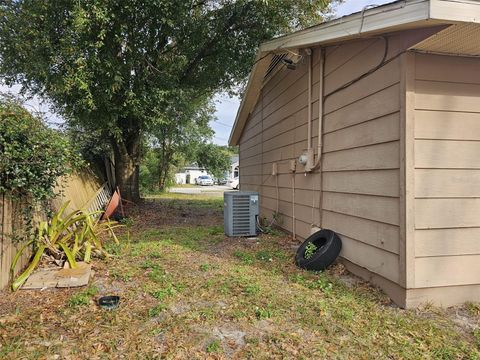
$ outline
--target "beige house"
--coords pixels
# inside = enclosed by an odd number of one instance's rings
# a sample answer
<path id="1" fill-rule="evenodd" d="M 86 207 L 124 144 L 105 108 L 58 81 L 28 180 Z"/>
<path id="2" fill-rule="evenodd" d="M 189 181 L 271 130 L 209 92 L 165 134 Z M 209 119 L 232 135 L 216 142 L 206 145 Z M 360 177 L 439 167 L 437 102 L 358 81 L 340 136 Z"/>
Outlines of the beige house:
<path id="1" fill-rule="evenodd" d="M 240 147 L 240 189 L 259 191 L 262 215 L 272 218 L 272 213 L 279 212 L 282 227 L 301 240 L 320 228 L 333 229 L 343 241 L 342 260 L 350 271 L 378 285 L 401 307 L 412 307 L 424 302 L 431 302 L 445 306 L 480 300 L 480 3 L 470 0 L 403 0 L 335 20 L 261 44 L 229 142 Z"/>

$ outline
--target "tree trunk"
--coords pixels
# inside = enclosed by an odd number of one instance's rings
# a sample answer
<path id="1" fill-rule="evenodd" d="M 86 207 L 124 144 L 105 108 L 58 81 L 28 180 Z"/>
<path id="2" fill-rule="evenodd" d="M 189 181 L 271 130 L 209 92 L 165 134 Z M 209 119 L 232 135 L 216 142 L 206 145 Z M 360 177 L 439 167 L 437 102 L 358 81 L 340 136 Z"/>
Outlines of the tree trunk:
<path id="1" fill-rule="evenodd" d="M 170 145 L 166 143 L 165 137 L 162 141 L 162 145 L 159 151 L 159 183 L 158 181 L 160 191 L 164 191 L 166 189 L 166 185 L 170 169 L 170 165 L 172 160 L 173 152 Z"/>
<path id="2" fill-rule="evenodd" d="M 139 181 L 139 159 L 140 161 L 139 150 L 140 146 L 139 142 L 132 142 L 129 147 L 119 141 L 112 140 L 112 146 L 114 151 L 116 184 L 119 187 L 122 198 L 129 201 L 136 202 L 140 202 Z"/>

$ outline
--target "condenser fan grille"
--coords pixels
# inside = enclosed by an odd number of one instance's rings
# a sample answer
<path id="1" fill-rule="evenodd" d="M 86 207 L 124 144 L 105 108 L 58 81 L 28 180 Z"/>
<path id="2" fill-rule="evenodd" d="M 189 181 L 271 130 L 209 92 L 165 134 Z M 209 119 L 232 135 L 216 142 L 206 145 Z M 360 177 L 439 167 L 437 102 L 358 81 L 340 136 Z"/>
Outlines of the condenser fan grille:
<path id="1" fill-rule="evenodd" d="M 236 237 L 241 236 L 247 236 L 256 235 L 256 216 L 258 216 L 258 194 L 249 192 L 227 192 L 225 195 L 225 227 L 227 235 Z"/>

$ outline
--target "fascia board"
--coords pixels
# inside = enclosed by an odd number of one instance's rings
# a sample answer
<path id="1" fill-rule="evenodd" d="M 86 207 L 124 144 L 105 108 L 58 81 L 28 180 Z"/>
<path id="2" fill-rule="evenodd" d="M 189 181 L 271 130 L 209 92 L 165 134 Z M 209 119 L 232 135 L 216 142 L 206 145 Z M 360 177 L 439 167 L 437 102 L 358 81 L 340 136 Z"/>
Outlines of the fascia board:
<path id="1" fill-rule="evenodd" d="M 430 19 L 456 22 L 463 22 L 480 23 L 480 1 L 470 0 L 430 0 Z"/>
<path id="2" fill-rule="evenodd" d="M 263 44 L 261 48 L 262 51 L 275 51 L 281 49 L 299 47 L 304 47 L 324 43 L 341 41 L 352 37 L 370 33 L 377 31 L 387 32 L 389 28 L 394 28 L 403 25 L 429 19 L 430 5 L 428 0 L 412 0 L 414 1 L 400 2 L 365 11 L 362 26 L 362 14 L 358 13 L 342 18 L 289 35 L 272 40 Z"/>

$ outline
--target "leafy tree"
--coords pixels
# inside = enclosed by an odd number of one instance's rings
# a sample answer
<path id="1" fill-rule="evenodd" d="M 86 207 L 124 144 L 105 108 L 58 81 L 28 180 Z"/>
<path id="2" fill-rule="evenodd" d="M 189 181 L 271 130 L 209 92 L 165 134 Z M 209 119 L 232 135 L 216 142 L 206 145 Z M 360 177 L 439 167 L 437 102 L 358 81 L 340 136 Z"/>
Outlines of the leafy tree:
<path id="1" fill-rule="evenodd" d="M 84 161 L 88 164 L 89 168 L 102 178 L 107 178 L 105 163 L 106 160 L 109 159 L 112 151 L 110 143 L 106 142 L 99 131 L 86 130 L 80 126 L 66 126 L 66 134 L 74 147 L 81 155 Z"/>
<path id="2" fill-rule="evenodd" d="M 224 177 L 226 172 L 230 169 L 231 163 L 231 157 L 233 154 L 227 147 L 215 145 L 215 144 L 208 143 L 206 144 L 201 144 L 197 149 L 196 157 L 196 161 L 199 166 L 203 167 L 208 170 L 208 172 L 218 179 Z"/>
<path id="3" fill-rule="evenodd" d="M 257 45 L 266 39 L 321 21 L 321 12 L 328 8 L 330 0 L 188 0 L 183 1 L 161 0 L 58 0 L 54 1 L 36 0 L 3 0 L 0 4 L 0 73 L 7 84 L 21 83 L 24 90 L 49 98 L 70 123 L 80 125 L 85 129 L 99 132 L 103 138 L 111 143 L 115 156 L 117 181 L 126 199 L 138 200 L 138 167 L 141 155 L 142 138 L 169 105 L 174 104 L 177 98 L 209 97 L 217 91 L 228 91 L 246 78 L 252 64 Z"/>
<path id="4" fill-rule="evenodd" d="M 165 115 L 156 120 L 150 132 L 152 141 L 152 147 L 158 160 L 158 188 L 160 191 L 164 190 L 171 175 L 172 166 L 178 165 L 180 160 L 195 162 L 195 157 L 198 146 L 213 136 L 213 130 L 209 127 L 209 123 L 213 118 L 214 108 L 207 97 L 201 98 L 197 98 L 193 100 L 189 98 L 177 98 L 176 102 L 171 105 L 167 105 L 164 111 Z"/>

